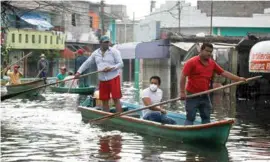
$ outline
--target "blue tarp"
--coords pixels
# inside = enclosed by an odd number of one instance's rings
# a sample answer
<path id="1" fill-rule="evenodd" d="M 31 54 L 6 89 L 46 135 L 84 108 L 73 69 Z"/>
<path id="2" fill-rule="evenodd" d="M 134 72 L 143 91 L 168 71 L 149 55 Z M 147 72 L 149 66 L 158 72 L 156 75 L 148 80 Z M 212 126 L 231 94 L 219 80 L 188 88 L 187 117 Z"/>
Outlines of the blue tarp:
<path id="1" fill-rule="evenodd" d="M 53 27 L 52 25 L 38 14 L 34 13 L 27 13 L 21 16 L 22 21 L 23 20 L 30 24 L 37 26 L 38 26 L 38 28 L 42 29 L 46 29 L 48 30 Z"/>

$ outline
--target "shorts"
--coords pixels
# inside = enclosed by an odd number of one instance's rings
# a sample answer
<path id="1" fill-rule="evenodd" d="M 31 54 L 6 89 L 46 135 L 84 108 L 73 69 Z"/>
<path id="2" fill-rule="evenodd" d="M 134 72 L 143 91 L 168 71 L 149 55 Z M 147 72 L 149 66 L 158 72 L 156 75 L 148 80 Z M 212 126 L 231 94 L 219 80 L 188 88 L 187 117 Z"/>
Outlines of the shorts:
<path id="1" fill-rule="evenodd" d="M 120 76 L 118 76 L 110 80 L 106 81 L 100 81 L 99 86 L 99 99 L 102 100 L 109 100 L 111 96 L 112 99 L 120 99 L 122 97 L 121 88 L 120 80 Z"/>

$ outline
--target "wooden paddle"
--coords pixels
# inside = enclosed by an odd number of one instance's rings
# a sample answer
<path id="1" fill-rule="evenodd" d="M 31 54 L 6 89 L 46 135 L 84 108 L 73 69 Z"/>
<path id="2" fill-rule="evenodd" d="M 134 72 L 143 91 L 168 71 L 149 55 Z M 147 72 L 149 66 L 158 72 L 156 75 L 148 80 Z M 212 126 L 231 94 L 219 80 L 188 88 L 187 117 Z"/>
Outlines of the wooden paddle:
<path id="1" fill-rule="evenodd" d="M 1 97 L 1 101 L 14 97 L 27 92 L 39 89 L 45 87 L 53 85 L 67 81 L 72 80 L 75 78 L 71 78 L 69 79 L 58 81 L 57 82 L 43 85 L 33 88 L 23 91 L 15 93 L 9 94 L 2 96 Z M 87 76 L 101 72 L 103 71 L 96 71 L 94 72 L 89 73 L 82 75 L 80 75 L 79 78 L 85 77 Z"/>
<path id="2" fill-rule="evenodd" d="M 31 52 L 29 53 L 17 61 L 13 63 L 12 63 L 2 70 L 1 73 L 6 70 L 7 67 L 10 67 L 16 64 L 25 58 L 31 55 L 33 53 Z"/>
<path id="3" fill-rule="evenodd" d="M 92 122 L 103 121 L 116 117 L 125 115 L 139 111 L 140 111 L 153 107 L 165 104 L 172 102 L 177 101 L 181 99 L 179 96 L 178 98 L 172 99 L 162 102 L 154 104 L 137 109 L 132 110 L 125 112 L 120 112 L 105 116 L 91 120 L 89 120 L 90 124 Z M 206 94 L 219 90 L 227 88 L 232 86 L 241 84 L 242 83 L 246 83 L 243 81 L 238 81 L 224 86 L 212 89 L 205 91 L 190 95 L 189 95 L 185 98 L 190 98 Z M 257 77 L 253 77 L 246 79 L 246 82 L 249 81 L 261 78 L 263 76 L 255 76 Z"/>
<path id="4" fill-rule="evenodd" d="M 74 78 L 69 88 L 67 93 L 69 93 L 74 83 L 75 79 Z"/>
<path id="5" fill-rule="evenodd" d="M 45 68 L 44 66 L 38 73 L 36 77 L 34 78 L 37 78 Z"/>

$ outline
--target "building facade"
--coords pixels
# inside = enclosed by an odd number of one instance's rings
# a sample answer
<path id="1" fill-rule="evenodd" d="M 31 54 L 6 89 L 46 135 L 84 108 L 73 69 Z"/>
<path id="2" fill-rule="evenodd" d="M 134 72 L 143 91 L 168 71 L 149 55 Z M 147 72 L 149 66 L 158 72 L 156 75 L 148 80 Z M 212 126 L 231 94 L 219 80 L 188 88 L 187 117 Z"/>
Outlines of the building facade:
<path id="1" fill-rule="evenodd" d="M 149 32 L 149 34 L 144 34 L 145 40 L 147 37 L 151 37 L 151 39 L 157 39 L 152 35 L 163 35 L 167 32 L 175 32 L 179 34 L 188 35 L 195 35 L 200 33 L 204 33 L 204 35 L 208 35 L 213 34 L 223 36 L 245 36 L 249 32 L 265 33 L 269 33 L 270 25 L 270 14 L 269 9 L 263 9 L 265 8 L 258 9 L 259 13 L 252 13 L 249 17 L 247 16 L 243 17 L 231 15 L 227 17 L 225 13 L 224 16 L 212 16 L 212 26 L 211 23 L 211 17 L 209 16 L 201 10 L 194 6 L 189 3 L 185 3 L 184 1 L 168 1 L 164 4 L 163 4 L 153 12 L 138 23 L 139 26 L 146 25 L 145 22 L 149 22 L 148 25 L 151 25 L 152 22 L 160 22 L 160 30 L 164 33 L 155 33 Z M 226 7 L 220 8 L 219 12 L 223 12 L 231 10 Z M 262 6 L 263 4 L 268 2 L 261 3 L 261 1 L 258 1 L 259 5 L 257 6 Z M 145 29 L 141 29 L 134 34 L 139 33 Z M 139 40 L 138 41 L 142 41 L 143 39 Z"/>

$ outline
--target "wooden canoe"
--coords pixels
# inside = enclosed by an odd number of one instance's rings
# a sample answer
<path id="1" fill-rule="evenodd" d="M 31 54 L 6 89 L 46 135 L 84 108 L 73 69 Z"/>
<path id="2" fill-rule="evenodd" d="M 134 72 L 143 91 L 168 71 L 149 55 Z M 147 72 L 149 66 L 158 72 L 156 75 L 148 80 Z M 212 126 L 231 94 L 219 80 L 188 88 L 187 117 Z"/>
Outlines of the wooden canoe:
<path id="1" fill-rule="evenodd" d="M 69 93 L 74 93 L 78 94 L 89 95 L 94 93 L 96 87 L 94 86 L 87 87 L 77 88 L 72 88 L 71 87 L 70 92 L 68 87 L 59 87 L 53 86 L 55 87 L 50 87 L 52 92 L 63 93 L 67 93 L 69 91 Z"/>
<path id="2" fill-rule="evenodd" d="M 6 86 L 7 90 L 8 95 L 9 94 L 16 93 L 30 89 L 40 86 L 44 85 L 44 80 L 42 79 L 37 79 L 39 80 L 31 81 L 24 83 L 16 85 L 8 85 Z M 39 88 L 38 90 L 34 90 L 26 94 L 30 94 L 37 95 L 40 90 Z"/>
<path id="3" fill-rule="evenodd" d="M 133 131 L 167 139 L 177 141 L 192 143 L 206 144 L 221 145 L 225 145 L 227 141 L 231 128 L 234 122 L 234 119 L 226 120 L 216 121 L 206 124 L 200 124 L 200 119 L 196 119 L 193 126 L 184 126 L 183 124 L 185 120 L 185 116 L 186 115 L 172 112 L 167 113 L 168 117 L 173 118 L 177 123 L 177 125 L 173 125 L 163 124 L 156 122 L 141 119 L 142 112 L 138 112 L 130 116 L 124 116 L 116 117 L 105 121 L 101 124 L 110 125 L 114 127 L 119 127 L 129 131 Z M 82 106 L 86 104 L 83 104 L 77 108 L 81 111 L 82 120 L 87 123 L 89 120 L 112 114 L 112 112 L 115 112 L 115 108 L 111 108 L 111 113 L 102 111 L 97 107 L 92 107 Z M 140 108 L 140 106 L 124 102 L 122 102 L 122 106 L 124 111 Z"/>

